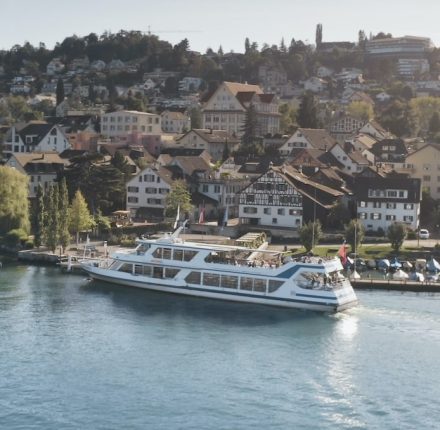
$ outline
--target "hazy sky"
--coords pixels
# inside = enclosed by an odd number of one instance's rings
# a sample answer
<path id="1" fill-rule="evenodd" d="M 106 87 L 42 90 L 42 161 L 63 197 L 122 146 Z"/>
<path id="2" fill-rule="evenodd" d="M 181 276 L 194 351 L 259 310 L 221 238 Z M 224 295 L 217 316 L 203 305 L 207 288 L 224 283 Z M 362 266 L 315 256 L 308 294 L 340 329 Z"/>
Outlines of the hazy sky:
<path id="1" fill-rule="evenodd" d="M 382 31 L 390 32 L 395 36 L 410 35 L 431 37 L 436 46 L 440 46 L 440 0 L 225 0 L 47 0 L 0 0 L 0 48 L 9 49 L 14 45 L 28 41 L 35 45 L 42 41 L 51 49 L 56 42 L 74 34 L 84 36 L 92 32 L 100 34 L 106 31 L 116 32 L 121 29 L 145 31 L 149 29 L 163 39 L 175 44 L 187 36 L 191 49 L 203 52 L 209 47 L 217 50 L 221 44 L 224 51 L 242 52 L 244 48 L 244 39 L 248 37 L 259 44 L 279 44 L 283 36 L 287 46 L 292 38 L 314 43 L 316 23 L 323 23 L 323 41 L 349 40 L 356 41 L 359 29 L 363 29 L 366 34 Z"/>

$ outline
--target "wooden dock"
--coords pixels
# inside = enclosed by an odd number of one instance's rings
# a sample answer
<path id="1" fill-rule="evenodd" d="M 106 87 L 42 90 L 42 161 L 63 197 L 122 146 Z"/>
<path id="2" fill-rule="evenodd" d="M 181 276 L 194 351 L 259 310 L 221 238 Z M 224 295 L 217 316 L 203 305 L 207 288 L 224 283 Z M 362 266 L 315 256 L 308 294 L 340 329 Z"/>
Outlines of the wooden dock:
<path id="1" fill-rule="evenodd" d="M 440 283 L 438 283 L 427 281 L 423 282 L 409 281 L 385 280 L 368 279 L 364 279 L 360 280 L 351 280 L 351 283 L 354 289 L 375 290 L 405 291 L 412 292 L 419 292 L 440 293 Z"/>

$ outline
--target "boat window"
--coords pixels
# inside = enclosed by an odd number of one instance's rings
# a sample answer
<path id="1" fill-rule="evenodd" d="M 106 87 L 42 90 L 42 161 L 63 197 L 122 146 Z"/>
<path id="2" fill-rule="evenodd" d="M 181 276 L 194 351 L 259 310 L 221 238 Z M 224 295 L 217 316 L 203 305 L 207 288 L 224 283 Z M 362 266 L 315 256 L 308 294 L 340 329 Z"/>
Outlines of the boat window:
<path id="1" fill-rule="evenodd" d="M 201 282 L 201 274 L 202 273 L 193 271 L 188 274 L 186 278 L 185 277 L 186 282 L 194 284 L 200 284 Z"/>
<path id="2" fill-rule="evenodd" d="M 269 280 L 269 285 L 268 289 L 269 293 L 275 292 L 277 290 L 285 283 L 283 281 L 273 280 Z"/>
<path id="3" fill-rule="evenodd" d="M 182 261 L 183 259 L 183 250 L 179 249 L 175 249 L 174 251 L 173 258 L 175 260 Z"/>
<path id="4" fill-rule="evenodd" d="M 218 287 L 220 282 L 220 276 L 216 274 L 208 273 L 204 273 L 203 276 L 203 284 L 209 286 L 213 286 Z"/>
<path id="5" fill-rule="evenodd" d="M 132 264 L 126 263 L 123 263 L 119 269 L 119 271 L 128 273 L 132 273 Z"/>
<path id="6" fill-rule="evenodd" d="M 184 253 L 184 261 L 190 261 L 197 253 L 197 251 L 187 250 L 185 250 Z"/>
<path id="7" fill-rule="evenodd" d="M 140 245 L 137 249 L 137 254 L 139 255 L 143 255 L 148 250 L 149 246 L 148 244 L 144 244 Z"/>
<path id="8" fill-rule="evenodd" d="M 238 286 L 238 277 L 234 276 L 222 275 L 221 278 L 221 286 L 225 288 L 232 288 L 236 289 Z"/>
<path id="9" fill-rule="evenodd" d="M 134 273 L 137 275 L 143 275 L 143 266 L 141 265 L 135 264 L 134 269 Z"/>
<path id="10" fill-rule="evenodd" d="M 165 278 L 174 278 L 180 271 L 180 270 L 172 268 L 166 268 L 165 271 Z"/>
<path id="11" fill-rule="evenodd" d="M 255 278 L 257 279 L 254 279 L 254 286 L 253 291 L 260 292 L 266 292 L 266 281 L 267 280 Z"/>
<path id="12" fill-rule="evenodd" d="M 155 266 L 154 268 L 153 266 L 153 277 L 156 278 L 163 278 L 163 269 L 164 268 Z"/>
<path id="13" fill-rule="evenodd" d="M 253 278 L 246 277 L 242 277 L 240 283 L 240 289 L 244 290 L 248 290 L 252 291 L 253 287 Z"/>
<path id="14" fill-rule="evenodd" d="M 170 248 L 163 248 L 163 253 L 162 258 L 165 259 L 171 259 L 171 257 L 172 249 Z"/>
<path id="15" fill-rule="evenodd" d="M 148 276 L 151 277 L 152 275 L 152 266 L 144 266 L 143 268 L 143 272 L 144 276 Z"/>
<path id="16" fill-rule="evenodd" d="M 155 249 L 153 253 L 153 257 L 158 258 L 162 258 L 162 248 L 158 247 L 160 248 Z"/>

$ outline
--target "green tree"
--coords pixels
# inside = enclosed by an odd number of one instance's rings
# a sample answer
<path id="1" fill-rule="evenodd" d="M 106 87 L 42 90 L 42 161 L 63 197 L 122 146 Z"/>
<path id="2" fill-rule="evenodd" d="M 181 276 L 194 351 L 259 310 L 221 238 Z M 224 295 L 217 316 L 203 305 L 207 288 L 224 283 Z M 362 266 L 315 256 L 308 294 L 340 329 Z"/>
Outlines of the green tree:
<path id="1" fill-rule="evenodd" d="M 199 107 L 192 107 L 189 111 L 189 115 L 191 119 L 191 128 L 194 129 L 198 129 L 202 127 L 202 118 L 201 111 Z"/>
<path id="2" fill-rule="evenodd" d="M 59 78 L 57 82 L 56 93 L 56 103 L 57 107 L 61 102 L 63 102 L 65 98 L 65 94 L 64 83 L 62 79 L 63 78 Z"/>
<path id="3" fill-rule="evenodd" d="M 69 209 L 69 223 L 70 231 L 76 235 L 76 240 L 77 246 L 79 241 L 79 233 L 82 231 L 89 230 L 93 225 L 93 220 L 91 216 L 85 200 L 83 196 L 79 190 L 75 194 Z"/>
<path id="4" fill-rule="evenodd" d="M 37 247 L 41 246 L 44 241 L 44 228 L 46 216 L 45 218 L 44 192 L 41 183 L 39 183 L 37 188 L 36 199 L 34 210 L 34 244 Z"/>
<path id="5" fill-rule="evenodd" d="M 299 126 L 303 128 L 319 128 L 319 122 L 317 116 L 317 104 L 314 95 L 308 91 L 303 95 L 298 112 L 297 117 L 297 121 Z"/>
<path id="6" fill-rule="evenodd" d="M 350 221 L 350 212 L 348 208 L 339 200 L 331 209 L 327 218 L 327 225 L 334 228 L 341 228 Z"/>
<path id="7" fill-rule="evenodd" d="M 62 253 L 67 248 L 70 242 L 69 223 L 69 202 L 67 186 L 65 178 L 62 179 L 58 186 L 58 190 L 59 196 L 58 200 L 59 212 L 59 242 L 62 248 Z"/>
<path id="8" fill-rule="evenodd" d="M 369 103 L 361 101 L 355 101 L 351 102 L 347 108 L 347 111 L 349 115 L 357 119 L 367 122 L 371 120 L 374 116 L 374 112 L 373 107 Z"/>
<path id="9" fill-rule="evenodd" d="M 14 229 L 21 229 L 29 234 L 30 228 L 28 193 L 28 177 L 17 170 L 8 166 L 0 166 L 0 236 Z"/>
<path id="10" fill-rule="evenodd" d="M 54 185 L 49 188 L 47 200 L 47 213 L 45 241 L 47 247 L 54 253 L 59 241 L 59 216 L 58 193 L 58 186 Z"/>
<path id="11" fill-rule="evenodd" d="M 180 213 L 190 214 L 193 209 L 191 202 L 191 196 L 187 186 L 184 181 L 179 180 L 173 182 L 170 192 L 167 195 L 165 201 L 165 216 L 169 217 L 173 217 L 177 215 L 178 207 L 180 207 Z"/>
<path id="12" fill-rule="evenodd" d="M 345 235 L 346 241 L 350 244 L 352 252 L 355 252 L 363 242 L 365 235 L 365 229 L 362 223 L 357 219 L 352 219 L 346 226 L 345 231 Z"/>
<path id="13" fill-rule="evenodd" d="M 322 228 L 321 224 L 319 220 L 314 222 L 310 221 L 306 224 L 303 225 L 299 231 L 300 242 L 307 252 L 311 251 L 319 242 L 323 235 Z"/>
<path id="14" fill-rule="evenodd" d="M 397 253 L 400 249 L 401 248 L 406 237 L 407 232 L 406 228 L 403 224 L 395 223 L 390 225 L 387 232 L 387 236 L 391 244 L 392 249 Z"/>
<path id="15" fill-rule="evenodd" d="M 322 24 L 317 24 L 316 28 L 316 32 L 315 37 L 316 47 L 319 48 L 322 42 L 323 36 L 322 28 Z"/>
<path id="16" fill-rule="evenodd" d="M 259 135 L 259 127 L 257 113 L 255 106 L 251 103 L 246 111 L 244 124 L 242 129 L 243 133 L 242 138 L 242 144 L 245 146 L 249 146 L 255 144 L 257 136 Z"/>
<path id="17" fill-rule="evenodd" d="M 438 111 L 435 111 L 432 115 L 429 122 L 429 133 L 432 135 L 434 135 L 440 132 L 440 116 Z"/>
<path id="18" fill-rule="evenodd" d="M 291 134 L 294 132 L 296 124 L 296 111 L 289 103 L 285 103 L 279 106 L 279 113 L 281 114 L 280 123 L 280 129 L 282 133 Z"/>

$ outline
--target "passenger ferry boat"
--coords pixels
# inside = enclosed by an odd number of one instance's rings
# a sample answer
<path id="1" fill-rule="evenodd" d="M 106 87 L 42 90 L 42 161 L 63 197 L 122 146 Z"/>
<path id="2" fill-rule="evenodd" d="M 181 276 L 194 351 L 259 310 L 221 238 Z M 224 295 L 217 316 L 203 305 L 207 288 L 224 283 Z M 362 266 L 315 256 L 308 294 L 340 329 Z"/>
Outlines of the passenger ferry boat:
<path id="1" fill-rule="evenodd" d="M 107 259 L 87 259 L 80 262 L 81 266 L 92 278 L 122 285 L 180 294 L 217 299 L 293 308 L 297 308 L 331 312 L 336 312 L 355 306 L 357 299 L 349 280 L 342 275 L 343 268 L 339 258 L 327 259 L 308 257 L 296 262 L 289 257 L 282 260 L 282 253 L 260 249 L 250 249 L 246 247 L 190 242 L 178 237 L 183 227 L 179 227 L 173 234 L 167 234 L 158 239 L 137 239 L 138 246 L 133 250 L 119 250 Z"/>

